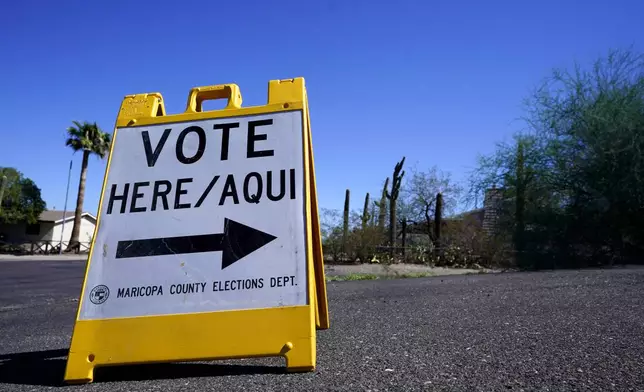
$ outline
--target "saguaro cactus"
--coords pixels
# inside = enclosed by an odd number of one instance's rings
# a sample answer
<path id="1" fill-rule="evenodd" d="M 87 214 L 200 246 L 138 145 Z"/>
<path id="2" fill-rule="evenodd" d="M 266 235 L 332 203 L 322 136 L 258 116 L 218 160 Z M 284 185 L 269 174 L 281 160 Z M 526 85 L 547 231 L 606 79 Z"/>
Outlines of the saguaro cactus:
<path id="1" fill-rule="evenodd" d="M 394 170 L 391 192 L 387 192 L 385 196 L 389 199 L 390 217 L 390 227 L 389 231 L 390 253 L 393 258 L 396 235 L 396 204 L 399 194 L 400 188 L 402 183 L 402 179 L 405 173 L 402 169 L 405 160 L 404 156 L 401 161 L 396 164 Z"/>
<path id="2" fill-rule="evenodd" d="M 370 217 L 369 214 L 369 198 L 370 196 L 368 192 L 365 197 L 365 199 L 362 217 L 362 230 L 365 231 L 369 222 Z"/>
<path id="3" fill-rule="evenodd" d="M 369 211 L 369 193 L 366 193 L 364 205 L 363 209 L 362 220 L 361 243 L 359 257 L 361 262 L 365 262 L 367 257 L 367 238 L 368 234 L 367 229 L 369 225 L 371 217 Z"/>
<path id="4" fill-rule="evenodd" d="M 442 220 L 443 198 L 441 192 L 436 195 L 435 209 L 434 224 L 434 236 L 435 242 L 434 244 L 436 248 L 440 248 L 441 232 Z"/>
<path id="5" fill-rule="evenodd" d="M 343 237 L 342 241 L 343 251 L 346 252 L 346 246 L 348 237 L 349 221 L 349 217 L 350 195 L 350 190 L 346 188 L 345 199 L 344 207 L 343 222 Z"/>
<path id="6" fill-rule="evenodd" d="M 379 208 L 379 212 L 378 227 L 384 235 L 385 226 L 386 214 L 386 208 L 387 190 L 389 182 L 389 177 L 387 177 L 384 184 L 381 198 L 379 203 L 377 203 Z"/>

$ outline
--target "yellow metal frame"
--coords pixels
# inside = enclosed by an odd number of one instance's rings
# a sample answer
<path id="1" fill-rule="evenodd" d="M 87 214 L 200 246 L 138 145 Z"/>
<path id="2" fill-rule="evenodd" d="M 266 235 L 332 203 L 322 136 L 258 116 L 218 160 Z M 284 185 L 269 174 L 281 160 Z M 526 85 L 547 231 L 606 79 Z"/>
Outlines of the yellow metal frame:
<path id="1" fill-rule="evenodd" d="M 101 225 L 100 219 L 114 144 L 110 149 L 101 192 L 97 222 L 90 250 L 80 297 L 64 379 L 69 383 L 93 382 L 95 368 L 104 366 L 145 363 L 279 356 L 285 356 L 287 371 L 312 371 L 316 365 L 316 329 L 329 329 L 329 319 L 324 266 L 322 254 L 316 183 L 307 96 L 303 77 L 283 80 L 270 80 L 268 88 L 268 103 L 262 106 L 241 107 L 242 100 L 239 86 L 232 84 L 198 87 L 191 89 L 184 113 L 166 115 L 162 96 L 158 93 L 129 95 L 124 98 L 117 118 L 113 136 L 114 141 L 120 128 L 280 112 L 298 110 L 302 111 L 306 233 L 308 298 L 307 305 L 275 308 L 93 320 L 79 320 L 80 310 L 86 294 L 86 280 L 94 249 L 94 241 Z M 228 98 L 228 104 L 223 110 L 202 111 L 202 102 L 206 99 Z"/>

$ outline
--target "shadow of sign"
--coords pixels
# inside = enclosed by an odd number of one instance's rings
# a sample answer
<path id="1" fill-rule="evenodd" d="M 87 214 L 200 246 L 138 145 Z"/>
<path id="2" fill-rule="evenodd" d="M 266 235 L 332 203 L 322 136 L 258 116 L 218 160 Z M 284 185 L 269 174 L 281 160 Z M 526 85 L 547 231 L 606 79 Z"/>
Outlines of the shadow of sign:
<path id="1" fill-rule="evenodd" d="M 63 379 L 66 363 L 67 349 L 59 349 L 55 350 L 50 350 L 30 352 L 6 354 L 0 355 L 0 384 L 17 384 L 47 386 L 64 386 Z"/>
<path id="2" fill-rule="evenodd" d="M 96 368 L 95 383 L 106 382 L 180 379 L 181 378 L 231 376 L 255 375 L 262 374 L 286 374 L 286 369 L 280 366 L 237 365 L 225 364 L 197 363 L 160 363 L 123 366 L 113 366 Z M 63 380 L 66 365 L 68 350 L 64 349 L 5 354 L 0 355 L 0 384 L 16 384 L 55 387 L 67 386 Z"/>

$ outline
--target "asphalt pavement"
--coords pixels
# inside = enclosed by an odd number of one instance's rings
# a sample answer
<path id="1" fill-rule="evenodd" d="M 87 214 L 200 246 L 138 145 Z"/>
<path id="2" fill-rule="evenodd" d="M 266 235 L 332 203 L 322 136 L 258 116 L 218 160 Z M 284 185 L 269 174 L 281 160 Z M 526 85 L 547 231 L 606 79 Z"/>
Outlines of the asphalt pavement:
<path id="1" fill-rule="evenodd" d="M 74 391 L 304 391 L 411 391 L 422 390 L 457 391 L 644 391 L 644 269 L 635 267 L 598 270 L 486 274 L 387 280 L 328 283 L 331 329 L 318 332 L 317 368 L 314 372 L 289 374 L 284 372 L 284 360 L 279 358 L 133 366 L 97 369 L 94 384 L 66 386 L 62 380 L 84 268 L 83 261 L 0 261 L 0 391 L 29 391 L 55 389 Z"/>

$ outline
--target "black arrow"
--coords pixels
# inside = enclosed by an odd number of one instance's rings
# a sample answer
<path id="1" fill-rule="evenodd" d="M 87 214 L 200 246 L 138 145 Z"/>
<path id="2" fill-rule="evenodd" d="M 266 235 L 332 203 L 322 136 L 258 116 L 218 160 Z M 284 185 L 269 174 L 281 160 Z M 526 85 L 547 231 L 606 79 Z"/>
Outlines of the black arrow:
<path id="1" fill-rule="evenodd" d="M 118 241 L 116 255 L 117 259 L 126 258 L 155 256 L 164 255 L 222 251 L 222 270 L 277 238 L 276 237 L 235 221 L 224 218 L 224 233 L 207 234 L 173 237 Z"/>

